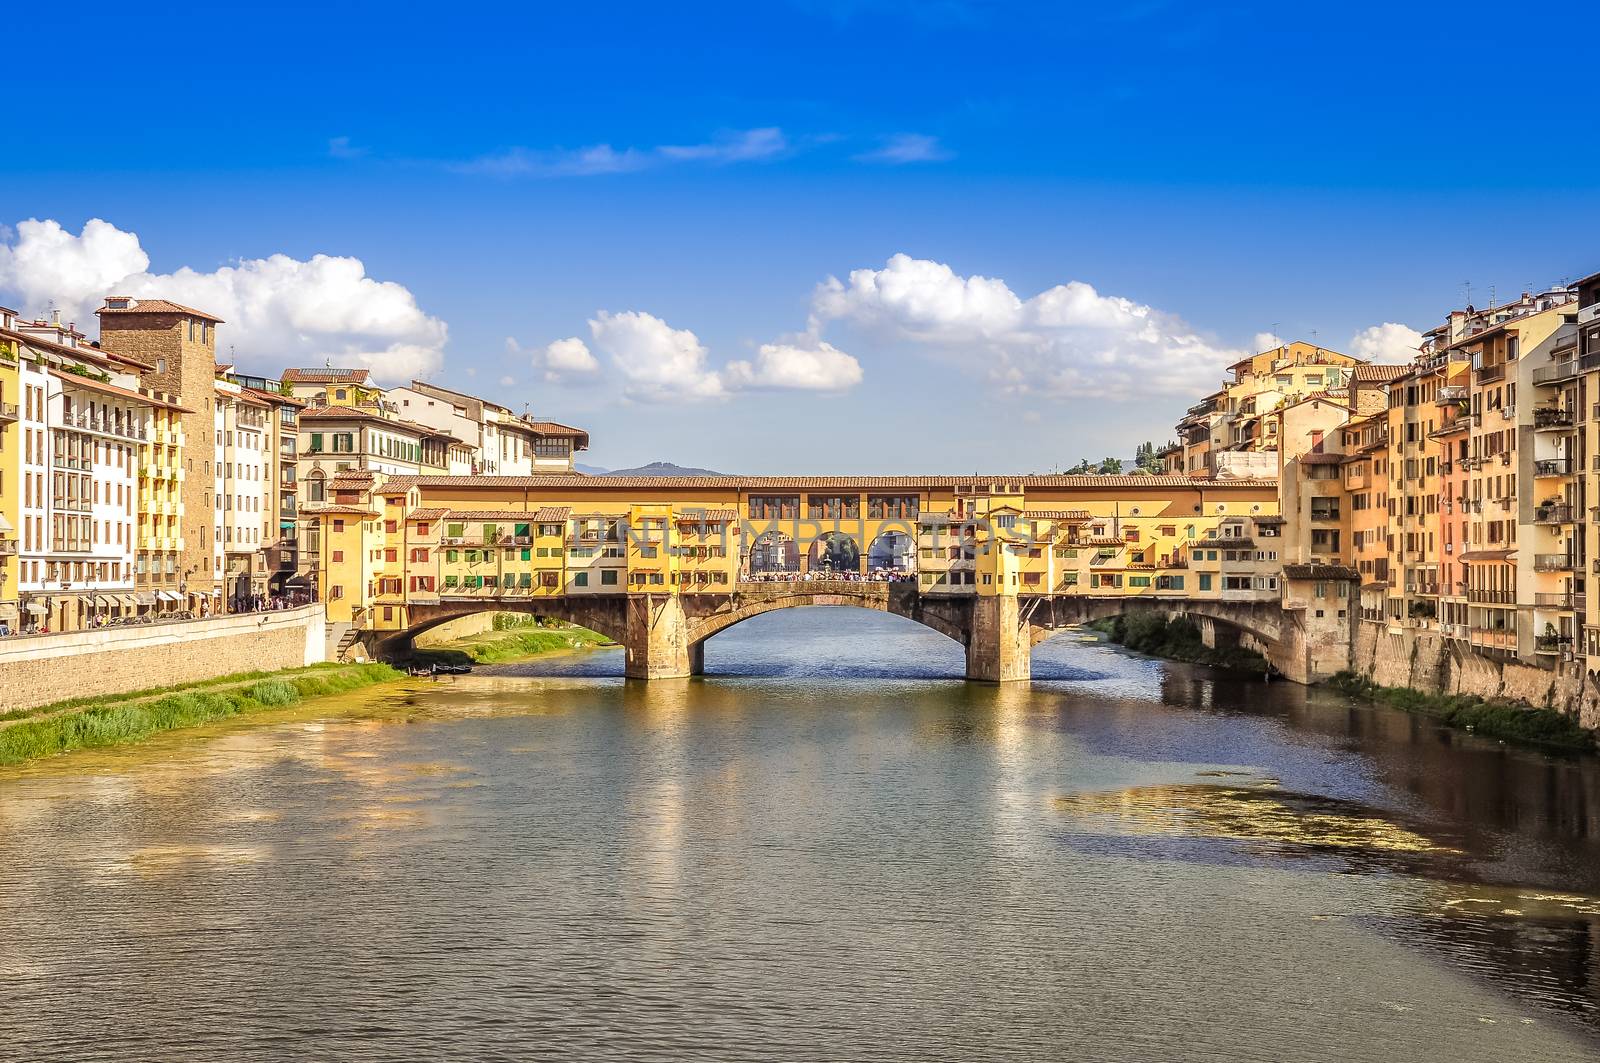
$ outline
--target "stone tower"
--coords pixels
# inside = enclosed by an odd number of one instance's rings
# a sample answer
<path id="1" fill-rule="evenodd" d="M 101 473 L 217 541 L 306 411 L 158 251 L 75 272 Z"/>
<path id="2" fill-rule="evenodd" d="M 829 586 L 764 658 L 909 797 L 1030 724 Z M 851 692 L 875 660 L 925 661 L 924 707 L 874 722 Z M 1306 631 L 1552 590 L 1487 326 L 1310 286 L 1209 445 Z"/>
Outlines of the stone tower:
<path id="1" fill-rule="evenodd" d="M 97 313 L 100 320 L 100 343 L 104 349 L 140 360 L 154 367 L 141 373 L 141 382 L 147 389 L 168 393 L 185 411 L 180 418 L 183 430 L 182 547 L 179 557 L 180 585 L 187 589 L 186 607 L 198 609 L 198 597 L 212 597 L 218 588 L 213 546 L 216 533 L 215 484 L 215 428 L 216 326 L 223 322 L 209 313 L 164 300 L 111 296 Z"/>

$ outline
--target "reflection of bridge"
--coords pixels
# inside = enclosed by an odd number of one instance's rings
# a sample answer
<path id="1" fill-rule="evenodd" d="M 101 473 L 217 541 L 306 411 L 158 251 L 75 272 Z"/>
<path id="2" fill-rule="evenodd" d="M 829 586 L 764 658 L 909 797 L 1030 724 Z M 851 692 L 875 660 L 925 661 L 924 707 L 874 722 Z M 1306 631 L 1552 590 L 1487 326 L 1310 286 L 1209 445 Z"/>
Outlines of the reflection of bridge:
<path id="1" fill-rule="evenodd" d="M 1273 602 L 1238 602 L 1177 598 L 1097 598 L 1080 595 L 958 596 L 922 594 L 915 582 L 810 581 L 741 583 L 725 594 L 571 595 L 539 598 L 467 596 L 441 598 L 434 604 L 412 607 L 410 630 L 384 639 L 375 632 L 366 636 L 375 653 L 398 656 L 408 650 L 411 637 L 449 620 L 484 610 L 531 613 L 575 623 L 611 638 L 625 648 L 628 677 L 652 679 L 701 674 L 705 640 L 746 619 L 780 609 L 813 606 L 851 606 L 899 615 L 944 634 L 964 646 L 967 678 L 988 681 L 1024 680 L 1029 676 L 1032 646 L 1056 633 L 1103 617 L 1148 612 L 1195 620 L 1208 643 L 1242 641 L 1261 652 L 1285 675 L 1305 679 L 1304 638 L 1295 615 Z"/>

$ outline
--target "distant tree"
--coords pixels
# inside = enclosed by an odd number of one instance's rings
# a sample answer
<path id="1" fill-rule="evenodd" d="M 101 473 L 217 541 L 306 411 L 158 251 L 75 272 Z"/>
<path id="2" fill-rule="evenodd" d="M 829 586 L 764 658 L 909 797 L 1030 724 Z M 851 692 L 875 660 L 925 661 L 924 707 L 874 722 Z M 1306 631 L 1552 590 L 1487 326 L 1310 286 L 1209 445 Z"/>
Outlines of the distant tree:
<path id="1" fill-rule="evenodd" d="M 1136 449 L 1135 462 L 1137 471 L 1145 472 L 1153 474 L 1163 472 L 1163 466 L 1157 455 L 1153 442 L 1146 441 Z"/>
<path id="2" fill-rule="evenodd" d="M 1078 463 L 1067 470 L 1067 474 L 1074 475 L 1084 475 L 1091 474 L 1096 470 L 1087 459 L 1081 459 Z"/>
<path id="3" fill-rule="evenodd" d="M 1119 459 L 1107 457 L 1103 459 L 1096 471 L 1101 475 L 1118 474 L 1122 473 L 1123 467 L 1123 462 Z"/>

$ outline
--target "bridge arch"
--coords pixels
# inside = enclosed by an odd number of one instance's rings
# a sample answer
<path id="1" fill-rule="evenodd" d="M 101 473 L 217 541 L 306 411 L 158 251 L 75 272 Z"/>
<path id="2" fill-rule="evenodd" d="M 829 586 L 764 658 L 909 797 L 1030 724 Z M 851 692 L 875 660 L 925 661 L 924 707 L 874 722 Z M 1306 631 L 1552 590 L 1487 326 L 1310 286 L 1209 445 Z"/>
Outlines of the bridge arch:
<path id="1" fill-rule="evenodd" d="M 808 566 L 810 571 L 827 573 L 838 572 L 860 573 L 862 550 L 858 541 L 852 536 L 840 531 L 829 531 L 818 535 L 813 539 L 808 552 Z"/>
<path id="2" fill-rule="evenodd" d="M 691 643 L 698 644 L 743 621 L 778 610 L 807 607 L 855 607 L 901 616 L 931 629 L 966 647 L 971 629 L 960 609 L 931 607 L 911 594 L 897 593 L 895 588 L 915 586 L 872 582 L 856 583 L 818 580 L 759 586 L 753 591 L 740 594 L 730 608 L 690 622 L 688 636 Z"/>

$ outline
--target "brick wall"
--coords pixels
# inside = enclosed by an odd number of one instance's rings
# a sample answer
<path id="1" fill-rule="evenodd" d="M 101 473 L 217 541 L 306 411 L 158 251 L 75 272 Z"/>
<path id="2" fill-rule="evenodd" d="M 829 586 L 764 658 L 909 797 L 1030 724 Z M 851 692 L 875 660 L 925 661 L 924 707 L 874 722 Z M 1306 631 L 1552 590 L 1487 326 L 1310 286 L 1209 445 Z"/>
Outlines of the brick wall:
<path id="1" fill-rule="evenodd" d="M 298 609 L 156 625 L 146 625 L 0 640 L 0 710 L 32 707 L 76 697 L 121 693 L 202 680 L 235 673 L 300 667 L 325 660 L 325 619 L 321 604 Z"/>

